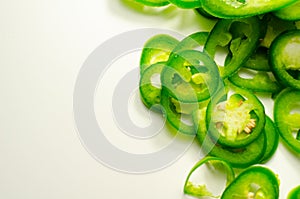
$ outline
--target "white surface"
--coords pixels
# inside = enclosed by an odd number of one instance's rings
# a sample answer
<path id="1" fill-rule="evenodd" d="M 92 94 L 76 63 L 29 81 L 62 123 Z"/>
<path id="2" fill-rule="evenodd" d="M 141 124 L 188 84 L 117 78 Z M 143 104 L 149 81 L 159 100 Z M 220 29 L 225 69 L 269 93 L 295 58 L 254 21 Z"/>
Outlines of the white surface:
<path id="1" fill-rule="evenodd" d="M 158 172 L 142 175 L 133 175 L 120 173 L 105 167 L 91 157 L 87 151 L 83 148 L 78 137 L 73 119 L 72 98 L 75 80 L 82 64 L 89 54 L 100 44 L 114 35 L 130 30 L 149 27 L 164 28 L 185 34 L 189 34 L 198 30 L 210 30 L 213 23 L 205 19 L 199 20 L 192 11 L 176 10 L 168 13 L 158 14 L 151 14 L 139 13 L 116 0 L 80 0 L 76 1 L 66 0 L 62 1 L 56 0 L 0 1 L 0 64 L 1 68 L 0 77 L 1 102 L 0 109 L 0 155 L 1 159 L 0 168 L 0 198 L 11 199 L 48 199 L 52 198 L 93 199 L 106 198 L 115 199 L 119 198 L 146 199 L 183 199 L 182 188 L 186 176 L 189 170 L 198 159 L 198 145 L 194 144 L 181 159 L 169 167 Z M 278 174 L 281 181 L 281 199 L 285 196 L 289 189 L 300 183 L 299 160 L 289 153 L 284 147 L 280 146 L 276 156 L 267 164 Z M 141 147 L 137 143 L 137 151 Z M 133 150 L 131 144 L 128 150 Z M 270 103 L 265 104 L 270 107 Z"/>

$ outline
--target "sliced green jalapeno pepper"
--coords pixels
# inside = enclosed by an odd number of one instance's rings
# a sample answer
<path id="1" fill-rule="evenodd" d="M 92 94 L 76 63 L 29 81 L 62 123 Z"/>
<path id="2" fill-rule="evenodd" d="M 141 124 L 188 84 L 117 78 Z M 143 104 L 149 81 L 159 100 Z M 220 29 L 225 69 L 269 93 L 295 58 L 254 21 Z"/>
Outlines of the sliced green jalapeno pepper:
<path id="1" fill-rule="evenodd" d="M 202 52 L 194 50 L 186 50 L 173 54 L 168 61 L 166 66 L 162 72 L 161 77 L 162 86 L 169 91 L 170 95 L 174 98 L 182 102 L 190 103 L 203 101 L 207 99 L 214 94 L 218 87 L 220 79 L 217 66 L 213 60 L 206 54 Z"/>
<path id="2" fill-rule="evenodd" d="M 164 109 L 164 113 L 166 116 L 167 120 L 175 129 L 184 134 L 191 135 L 195 135 L 196 133 L 193 124 L 190 125 L 183 122 L 182 119 L 182 111 L 183 113 L 189 115 L 188 111 L 183 111 L 182 109 L 183 103 L 181 103 L 175 100 L 169 94 L 167 90 L 163 89 L 162 88 L 161 97 L 161 105 L 162 105 Z M 198 104 L 190 104 L 190 110 L 196 109 L 198 108 Z M 177 103 L 176 105 L 173 103 Z"/>
<path id="3" fill-rule="evenodd" d="M 220 158 L 214 157 L 206 157 L 196 163 L 189 173 L 186 179 L 184 187 L 184 193 L 193 196 L 198 197 L 202 197 L 207 196 L 216 198 L 219 196 L 215 196 L 207 189 L 206 185 L 195 185 L 192 181 L 191 183 L 190 178 L 192 175 L 199 167 L 205 165 L 203 164 L 208 164 L 208 165 L 213 167 L 218 170 L 221 166 L 223 170 L 224 169 L 225 169 L 227 176 L 226 181 L 226 185 L 224 189 L 234 180 L 235 176 L 234 172 L 232 168 L 229 163 Z"/>
<path id="4" fill-rule="evenodd" d="M 274 121 L 279 131 L 280 135 L 283 139 L 291 148 L 292 149 L 299 154 L 300 154 L 300 140 L 298 139 L 297 139 L 300 127 L 300 113 L 296 112 L 293 112 L 293 108 L 299 108 L 300 96 L 300 91 L 298 90 L 294 90 L 290 88 L 288 88 L 284 90 L 276 97 L 274 105 Z"/>
<path id="5" fill-rule="evenodd" d="M 290 20 L 295 21 L 300 20 L 300 2 L 298 1 L 296 1 L 296 2 L 288 6 L 274 12 L 274 15 L 282 19 L 286 20 Z"/>
<path id="6" fill-rule="evenodd" d="M 164 62 L 159 62 L 152 65 L 145 69 L 143 73 L 141 75 L 139 85 L 139 89 L 143 103 L 145 104 L 147 108 L 151 108 L 155 110 L 160 110 L 160 106 L 161 86 L 160 84 L 156 85 L 153 85 L 151 79 L 156 75 L 160 75 L 166 63 Z"/>
<path id="7" fill-rule="evenodd" d="M 272 44 L 270 48 L 270 64 L 274 73 L 276 77 L 280 81 L 285 85 L 298 89 L 300 89 L 300 58 L 299 54 L 300 50 L 300 30 L 292 30 L 285 32 L 277 37 Z"/>
<path id="8" fill-rule="evenodd" d="M 249 168 L 238 175 L 238 177 L 226 188 L 221 197 L 221 199 L 242 199 L 246 198 L 265 199 L 279 199 L 279 183 L 276 176 L 270 169 L 260 166 L 254 166 Z"/>
<path id="9" fill-rule="evenodd" d="M 256 16 L 251 18 L 243 19 L 231 19 L 233 20 L 225 19 L 219 20 L 216 24 L 213 29 L 210 33 L 207 41 L 204 48 L 207 53 L 213 58 L 216 56 L 217 51 L 217 47 L 225 47 L 227 46 L 232 58 L 224 67 L 220 67 L 220 73 L 223 78 L 225 78 L 231 75 L 238 70 L 238 68 L 242 66 L 253 53 L 257 47 L 261 34 L 261 28 L 260 21 Z"/>
<path id="10" fill-rule="evenodd" d="M 287 197 L 287 199 L 299 199 L 300 197 L 300 185 L 292 189 L 289 193 Z"/>
<path id="11" fill-rule="evenodd" d="M 172 52 L 173 54 L 181 51 L 188 50 L 197 50 L 202 47 L 202 49 L 207 40 L 209 33 L 210 32 L 197 32 L 188 36 L 178 43 L 178 45 L 174 48 Z"/>
<path id="12" fill-rule="evenodd" d="M 211 100 L 207 108 L 207 112 L 206 117 L 208 131 L 209 135 L 220 144 L 224 146 L 235 148 L 243 147 L 249 144 L 258 138 L 262 131 L 265 125 L 265 118 L 264 107 L 257 97 L 251 93 L 245 90 L 239 89 L 232 95 L 227 100 L 223 99 L 220 102 L 220 98 L 223 97 L 221 92 L 220 97 L 216 97 Z"/>
<path id="13" fill-rule="evenodd" d="M 220 18 L 239 18 L 252 16 L 274 11 L 289 5 L 298 0 L 267 0 L 269 1 L 261 0 L 256 1 L 240 0 L 201 0 L 202 6 L 207 12 L 214 16 L 216 16 Z"/>
<path id="14" fill-rule="evenodd" d="M 201 6 L 201 1 L 199 0 L 169 0 L 169 2 L 170 2 L 177 6 L 178 7 L 182 8 L 187 9 L 197 8 Z"/>
<path id="15" fill-rule="evenodd" d="M 264 130 L 265 131 L 266 139 L 266 150 L 261 160 L 262 164 L 263 163 L 269 160 L 273 155 L 277 149 L 278 148 L 279 140 L 279 135 L 278 131 L 273 122 L 269 117 L 266 117 L 266 122 Z"/>
<path id="16" fill-rule="evenodd" d="M 228 162 L 234 167 L 239 168 L 245 168 L 251 165 L 259 163 L 266 149 L 266 142 L 265 133 L 261 133 L 261 135 L 254 141 L 248 145 L 244 147 L 240 148 L 236 148 L 234 149 L 230 147 L 225 147 L 220 145 L 211 139 L 211 137 L 207 134 L 206 121 L 206 107 L 198 110 L 193 113 L 193 118 L 195 125 L 194 125 L 197 130 L 197 138 L 201 145 L 203 151 L 212 156 L 218 157 L 223 159 Z"/>
<path id="17" fill-rule="evenodd" d="M 156 7 L 165 6 L 169 4 L 169 1 L 167 0 L 135 0 L 135 1 L 145 5 L 147 6 L 151 6 Z"/>
<path id="18" fill-rule="evenodd" d="M 171 52 L 176 46 L 179 42 L 178 40 L 168 35 L 160 34 L 162 35 L 157 35 L 151 38 L 146 42 L 144 46 L 141 54 L 140 65 L 140 74 L 142 74 L 146 68 L 147 68 L 153 64 L 160 62 L 167 61 Z"/>

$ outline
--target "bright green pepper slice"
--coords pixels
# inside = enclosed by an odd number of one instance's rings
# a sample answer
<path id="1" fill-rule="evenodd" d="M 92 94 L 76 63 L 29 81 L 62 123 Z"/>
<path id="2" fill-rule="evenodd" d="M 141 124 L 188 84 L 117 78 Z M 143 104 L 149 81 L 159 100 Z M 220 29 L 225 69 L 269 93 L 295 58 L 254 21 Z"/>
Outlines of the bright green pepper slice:
<path id="1" fill-rule="evenodd" d="M 286 20 L 290 20 L 295 21 L 300 20 L 300 2 L 298 1 L 296 1 L 296 2 L 288 6 L 274 12 L 275 13 L 273 14 L 279 18 Z"/>
<path id="2" fill-rule="evenodd" d="M 287 197 L 287 199 L 299 199 L 300 197 L 300 185 L 292 189 L 289 193 Z"/>
<path id="3" fill-rule="evenodd" d="M 227 47 L 229 52 L 231 56 L 229 63 L 226 63 L 224 67 L 220 66 L 219 68 L 221 76 L 224 78 L 226 78 L 231 75 L 239 69 L 239 67 L 243 66 L 256 49 L 260 39 L 262 30 L 260 21 L 256 16 L 251 18 L 243 19 L 223 19 L 218 21 L 212 30 L 205 45 L 205 50 L 213 59 L 216 56 L 218 47 Z"/>
<path id="4" fill-rule="evenodd" d="M 201 1 L 199 0 L 169 0 L 169 2 L 173 3 L 175 5 L 180 8 L 188 9 L 197 8 L 201 6 Z"/>
<path id="5" fill-rule="evenodd" d="M 230 163 L 233 167 L 238 168 L 245 168 L 251 165 L 259 163 L 266 149 L 266 142 L 265 133 L 261 133 L 261 135 L 254 141 L 245 147 L 233 149 L 233 148 L 221 146 L 211 139 L 211 137 L 207 134 L 206 121 L 206 108 L 201 108 L 193 113 L 193 119 L 195 124 L 194 125 L 197 131 L 197 138 L 201 145 L 203 151 L 211 156 L 218 157 Z"/>
<path id="6" fill-rule="evenodd" d="M 275 174 L 269 169 L 265 167 L 259 166 L 254 166 L 244 171 L 240 174 L 238 176 L 226 189 L 220 199 L 245 199 L 249 198 L 262 199 L 279 199 L 279 183 L 277 178 Z"/>
<path id="7" fill-rule="evenodd" d="M 169 4 L 169 1 L 167 0 L 133 0 L 147 6 L 151 6 L 156 7 L 165 6 Z"/>
<path id="8" fill-rule="evenodd" d="M 191 183 L 190 178 L 195 171 L 201 166 L 205 165 L 206 164 L 215 168 L 213 169 L 220 169 L 225 170 L 226 174 L 227 174 L 226 183 L 224 189 L 234 180 L 235 176 L 234 172 L 232 168 L 229 163 L 220 158 L 214 157 L 209 157 L 209 156 L 202 159 L 194 165 L 194 166 L 189 173 L 186 179 L 184 187 L 184 193 L 192 196 L 199 197 L 209 196 L 212 197 L 217 198 L 217 196 L 215 196 L 207 189 L 206 185 L 195 185 L 192 181 Z"/>
<path id="9" fill-rule="evenodd" d="M 205 101 L 207 99 L 216 92 L 220 79 L 217 66 L 213 60 L 205 53 L 199 51 L 193 50 L 185 50 L 173 54 L 168 61 L 166 66 L 162 72 L 161 77 L 162 86 L 169 91 L 170 95 L 174 98 L 182 102 L 189 103 Z"/>
<path id="10" fill-rule="evenodd" d="M 300 58 L 299 54 L 300 48 L 300 30 L 292 30 L 285 32 L 277 37 L 272 43 L 270 50 L 270 64 L 275 75 L 277 79 L 285 85 L 292 87 L 296 89 L 300 89 Z"/>
<path id="11" fill-rule="evenodd" d="M 279 131 L 280 135 L 283 139 L 286 144 L 297 153 L 300 154 L 300 141 L 298 138 L 297 140 L 299 130 L 300 128 L 300 113 L 298 112 L 293 112 L 293 108 L 299 108 L 300 96 L 300 91 L 298 90 L 294 90 L 290 88 L 288 88 L 284 90 L 276 97 L 274 105 L 274 121 Z"/>
<path id="12" fill-rule="evenodd" d="M 140 65 L 140 74 L 142 74 L 146 68 L 158 62 L 163 62 L 168 60 L 169 56 L 172 51 L 177 45 L 179 42 L 178 40 L 168 35 L 162 34 L 151 37 L 146 43 L 145 43 L 141 54 Z"/>
<path id="13" fill-rule="evenodd" d="M 234 94 L 230 96 L 227 100 L 223 98 L 223 94 L 222 93 L 217 97 L 213 98 L 210 102 L 207 108 L 207 112 L 206 117 L 208 131 L 209 135 L 221 145 L 233 148 L 238 148 L 243 147 L 249 144 L 258 138 L 262 131 L 265 125 L 265 118 L 264 107 L 257 97 L 251 93 L 245 90 L 239 89 Z M 220 100 L 222 98 L 224 99 Z"/>
<path id="14" fill-rule="evenodd" d="M 202 6 L 207 12 L 214 16 L 216 16 L 220 18 L 241 18 L 253 16 L 277 10 L 285 7 L 297 1 L 298 0 L 267 0 L 269 1 L 264 0 L 260 0 L 256 1 L 252 0 L 201 0 Z"/>

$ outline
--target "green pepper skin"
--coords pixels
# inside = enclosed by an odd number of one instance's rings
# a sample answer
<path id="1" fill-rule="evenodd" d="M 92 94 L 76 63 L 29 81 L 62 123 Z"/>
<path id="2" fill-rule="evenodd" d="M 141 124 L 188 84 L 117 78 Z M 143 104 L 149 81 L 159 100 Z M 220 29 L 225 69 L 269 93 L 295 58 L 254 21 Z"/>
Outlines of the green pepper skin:
<path id="1" fill-rule="evenodd" d="M 297 105 L 300 101 L 300 91 L 298 90 L 294 90 L 290 88 L 288 88 L 284 90 L 276 97 L 274 105 L 274 121 L 279 131 L 280 136 L 281 136 L 286 144 L 293 150 L 298 154 L 300 154 L 300 140 L 299 140 L 292 134 L 298 132 L 300 128 L 300 114 L 298 113 L 291 113 L 292 109 L 297 106 Z"/>
<path id="2" fill-rule="evenodd" d="M 201 7 L 201 1 L 199 0 L 169 0 L 169 2 L 174 4 L 175 5 L 180 8 L 187 9 L 191 9 Z"/>
<path id="3" fill-rule="evenodd" d="M 141 96 L 142 101 L 145 105 L 147 108 L 155 110 L 160 110 L 160 102 L 161 88 L 158 87 L 160 86 L 156 86 L 152 85 L 151 79 L 155 74 L 160 75 L 161 72 L 165 66 L 166 62 L 159 62 L 150 66 L 144 70 L 140 77 L 139 88 L 139 89 Z"/>
<path id="4" fill-rule="evenodd" d="M 270 58 L 269 58 L 272 69 L 276 78 L 285 85 L 292 87 L 296 89 L 300 89 L 300 61 L 299 57 L 300 43 L 300 30 L 291 30 L 286 32 L 285 32 L 278 36 L 272 43 L 270 50 Z"/>
<path id="5" fill-rule="evenodd" d="M 299 199 L 300 197 L 300 185 L 292 189 L 289 193 L 287 197 L 287 199 Z"/>
<path id="6" fill-rule="evenodd" d="M 267 116 L 266 118 L 266 122 L 264 130 L 265 131 L 266 139 L 266 150 L 261 160 L 261 163 L 264 163 L 268 161 L 273 155 L 276 151 L 278 147 L 279 141 L 279 134 L 277 129 L 275 126 L 274 122 Z"/>
<path id="7" fill-rule="evenodd" d="M 230 0 L 226 1 L 222 0 L 201 0 L 202 6 L 204 10 L 214 16 L 221 18 L 240 18 L 253 16 L 277 10 L 285 7 L 295 2 L 297 2 L 297 0 L 270 0 L 268 1 L 264 0 L 254 1 Z"/>
<path id="8" fill-rule="evenodd" d="M 162 34 L 158 35 L 156 35 L 151 38 L 145 43 L 141 54 L 140 63 L 140 74 L 142 74 L 146 68 L 158 62 L 163 62 L 168 60 L 169 56 L 172 51 L 177 45 L 179 42 L 178 40 L 168 35 Z"/>
<path id="9" fill-rule="evenodd" d="M 215 58 L 217 51 L 217 46 L 227 47 L 232 58 L 224 67 L 219 67 L 221 76 L 225 79 L 236 72 L 239 68 L 239 67 L 243 66 L 256 49 L 258 44 L 261 37 L 261 33 L 262 29 L 260 20 L 256 17 L 252 17 L 245 19 L 223 19 L 218 21 L 212 30 L 205 45 L 204 50 L 213 58 Z"/>
<path id="10" fill-rule="evenodd" d="M 158 7 L 165 6 L 169 4 L 169 1 L 167 0 L 134 0 L 137 2 L 147 6 Z"/>
<path id="11" fill-rule="evenodd" d="M 279 184 L 275 174 L 269 169 L 261 166 L 253 166 L 239 174 L 237 178 L 230 184 L 222 194 L 221 199 L 230 199 L 249 198 L 253 198 L 274 199 L 279 199 Z"/>
<path id="12" fill-rule="evenodd" d="M 300 20 L 300 2 L 298 1 L 286 7 L 276 11 L 273 14 L 279 18 L 283 19 L 284 20 L 288 20 L 295 21 Z"/>

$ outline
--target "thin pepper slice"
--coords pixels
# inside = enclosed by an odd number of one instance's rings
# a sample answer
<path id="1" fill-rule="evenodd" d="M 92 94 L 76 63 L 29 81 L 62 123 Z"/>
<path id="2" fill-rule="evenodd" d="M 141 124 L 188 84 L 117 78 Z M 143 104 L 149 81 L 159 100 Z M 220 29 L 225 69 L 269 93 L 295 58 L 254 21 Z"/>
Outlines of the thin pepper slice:
<path id="1" fill-rule="evenodd" d="M 205 101 L 207 99 L 216 92 L 220 79 L 217 66 L 213 60 L 205 53 L 199 51 L 193 50 L 185 50 L 173 54 L 168 61 L 166 66 L 163 70 L 161 76 L 161 82 L 163 87 L 168 90 L 171 96 L 176 99 L 182 102 L 189 103 Z"/>
<path id="2" fill-rule="evenodd" d="M 259 163 L 262 157 L 265 152 L 266 146 L 265 133 L 261 133 L 261 135 L 254 141 L 248 145 L 244 147 L 235 149 L 221 146 L 211 139 L 211 137 L 207 134 L 206 121 L 206 106 L 194 112 L 193 115 L 194 125 L 197 131 L 197 138 L 200 144 L 203 151 L 211 156 L 217 157 L 221 158 L 230 163 L 233 167 L 238 168 L 246 168 L 254 164 Z"/>
<path id="3" fill-rule="evenodd" d="M 286 20 L 290 20 L 295 21 L 300 20 L 300 2 L 298 1 L 296 1 L 296 2 L 288 6 L 274 12 L 275 13 L 273 14 L 279 18 Z"/>
<path id="4" fill-rule="evenodd" d="M 298 107 L 299 110 L 300 95 L 300 91 L 298 90 L 294 90 L 290 88 L 288 88 L 284 90 L 276 97 L 274 105 L 274 121 L 279 131 L 280 135 L 283 139 L 286 144 L 297 153 L 300 154 L 300 141 L 298 138 L 297 140 L 299 130 L 300 128 L 300 113 L 296 110 L 294 113 L 293 109 Z"/>
<path id="5" fill-rule="evenodd" d="M 238 148 L 243 147 L 249 144 L 258 138 L 262 131 L 265 125 L 265 117 L 264 106 L 256 96 L 246 90 L 235 88 L 236 91 L 227 99 L 224 99 L 222 91 L 216 97 L 211 100 L 207 108 L 206 120 L 207 122 L 208 134 L 221 145 L 234 148 Z"/>
<path id="6" fill-rule="evenodd" d="M 262 30 L 260 20 L 256 17 L 252 17 L 245 19 L 223 19 L 218 21 L 210 33 L 210 34 L 204 48 L 207 53 L 213 58 L 216 56 L 218 47 L 227 47 L 230 54 L 232 58 L 225 66 L 220 66 L 219 68 L 221 76 L 225 78 L 231 75 L 239 69 L 248 59 L 252 55 L 258 44 L 260 39 Z"/>
<path id="7" fill-rule="evenodd" d="M 292 30 L 285 32 L 277 37 L 272 43 L 270 50 L 270 64 L 275 75 L 277 79 L 285 85 L 292 87 L 296 89 L 300 89 L 300 58 L 299 54 L 300 50 L 300 30 Z"/>
<path id="8" fill-rule="evenodd" d="M 135 0 L 135 1 L 147 6 L 151 6 L 156 7 L 165 6 L 169 4 L 169 1 L 167 0 Z"/>
<path id="9" fill-rule="evenodd" d="M 273 171 L 265 167 L 259 166 L 253 166 L 244 171 L 240 174 L 238 176 L 226 189 L 222 194 L 221 199 L 238 199 L 247 198 L 268 199 L 279 199 L 279 183 L 277 178 Z"/>
<path id="10" fill-rule="evenodd" d="M 163 62 L 168 60 L 169 56 L 172 51 L 177 45 L 179 42 L 178 40 L 168 35 L 162 34 L 151 37 L 146 43 L 145 43 L 141 54 L 140 63 L 140 74 L 142 74 L 146 68 L 158 62 Z"/>
<path id="11" fill-rule="evenodd" d="M 253 16 L 277 10 L 289 5 L 297 1 L 298 0 L 267 0 L 269 1 L 261 0 L 256 1 L 240 0 L 201 0 L 202 6 L 207 12 L 214 16 L 216 16 L 220 18 L 240 18 Z"/>
<path id="12" fill-rule="evenodd" d="M 190 179 L 192 175 L 197 169 L 205 164 L 209 166 L 211 166 L 215 169 L 225 169 L 227 175 L 226 182 L 224 189 L 234 180 L 235 176 L 234 172 L 232 168 L 229 163 L 220 158 L 208 156 L 202 159 L 194 165 L 192 169 L 190 171 L 186 179 L 184 187 L 184 192 L 185 194 L 197 197 L 201 197 L 208 196 L 217 198 L 217 196 L 215 196 L 207 189 L 206 185 L 195 185 Z"/>

